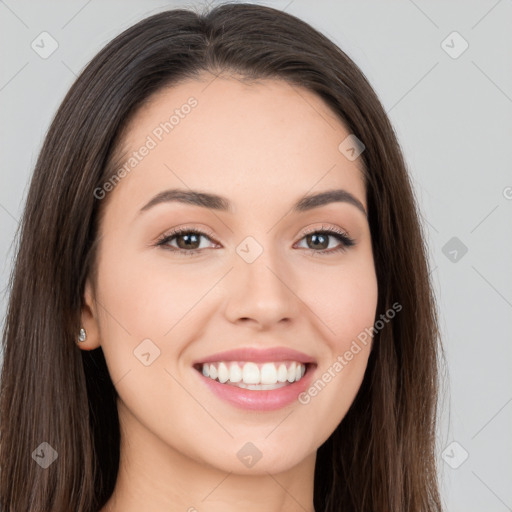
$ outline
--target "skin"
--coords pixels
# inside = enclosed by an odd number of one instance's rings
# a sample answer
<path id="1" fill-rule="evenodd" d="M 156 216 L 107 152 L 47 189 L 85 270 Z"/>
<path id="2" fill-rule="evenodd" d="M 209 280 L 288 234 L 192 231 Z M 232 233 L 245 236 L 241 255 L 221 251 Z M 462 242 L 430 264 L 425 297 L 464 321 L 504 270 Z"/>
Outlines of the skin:
<path id="1" fill-rule="evenodd" d="M 243 347 L 265 348 L 285 345 L 316 358 L 315 381 L 345 353 L 360 332 L 374 324 L 377 301 L 377 286 L 369 226 L 365 215 L 352 204 L 338 201 L 303 213 L 290 213 L 291 205 L 307 194 L 341 188 L 351 192 L 367 209 L 360 159 L 349 161 L 337 147 L 350 134 L 329 107 L 312 92 L 274 79 L 248 84 L 232 76 L 217 77 L 206 74 L 158 92 L 137 114 L 128 127 L 122 146 L 129 153 L 138 149 L 156 126 L 193 96 L 199 103 L 106 197 L 106 209 L 101 222 L 97 281 L 87 280 L 81 320 L 89 338 L 79 347 L 87 351 L 101 346 L 119 396 L 118 405 L 122 436 L 120 469 L 114 493 L 101 512 L 164 511 L 312 511 L 316 452 L 344 417 L 361 384 L 371 349 L 370 342 L 305 406 L 297 401 L 278 411 L 254 412 L 237 408 L 213 395 L 203 384 L 191 363 L 216 352 Z M 225 196 L 233 203 L 233 214 L 175 202 L 161 203 L 139 215 L 140 208 L 159 192 L 171 188 L 193 189 Z M 213 232 L 213 237 L 200 237 L 201 254 L 185 258 L 156 243 L 158 237 L 180 225 Z M 334 228 L 347 232 L 356 244 L 338 253 L 314 254 L 322 249 L 337 249 L 342 242 L 331 236 L 319 249 L 304 235 L 305 228 Z M 249 265 L 235 250 L 250 235 L 262 246 L 262 254 Z M 146 367 L 133 352 L 147 338 L 159 348 L 160 356 Z M 241 463 L 236 453 L 249 441 L 261 451 L 262 458 L 250 468 Z M 169 245 L 177 249 L 185 245 L 175 238 Z"/>

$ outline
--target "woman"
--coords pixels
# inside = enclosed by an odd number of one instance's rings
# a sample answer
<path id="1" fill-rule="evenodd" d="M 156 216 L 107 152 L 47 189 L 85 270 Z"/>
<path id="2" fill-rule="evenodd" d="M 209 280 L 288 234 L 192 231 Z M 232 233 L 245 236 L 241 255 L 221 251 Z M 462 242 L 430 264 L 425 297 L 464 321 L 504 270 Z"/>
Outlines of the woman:
<path id="1" fill-rule="evenodd" d="M 174 9 L 149 17 L 119 35 L 94 58 L 68 92 L 50 128 L 36 166 L 24 212 L 4 334 L 4 363 L 1 385 L 0 506 L 4 510 L 87 511 L 190 510 L 427 511 L 441 511 L 435 461 L 435 439 L 439 336 L 424 242 L 411 186 L 397 140 L 378 98 L 357 66 L 333 43 L 298 18 L 264 6 L 226 3 L 204 14 Z"/>

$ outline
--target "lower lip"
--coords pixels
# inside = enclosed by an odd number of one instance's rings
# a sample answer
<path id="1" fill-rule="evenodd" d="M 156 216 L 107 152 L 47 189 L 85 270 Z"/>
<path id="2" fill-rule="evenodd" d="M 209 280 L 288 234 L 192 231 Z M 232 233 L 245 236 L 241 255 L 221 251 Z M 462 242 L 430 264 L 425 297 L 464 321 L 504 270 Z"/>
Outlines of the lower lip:
<path id="1" fill-rule="evenodd" d="M 277 410 L 285 407 L 298 400 L 298 396 L 306 390 L 309 386 L 315 369 L 315 365 L 307 365 L 307 370 L 302 378 L 298 381 L 274 390 L 251 390 L 221 383 L 208 377 L 203 376 L 200 372 L 193 369 L 215 395 L 238 408 L 249 410 L 268 411 Z"/>

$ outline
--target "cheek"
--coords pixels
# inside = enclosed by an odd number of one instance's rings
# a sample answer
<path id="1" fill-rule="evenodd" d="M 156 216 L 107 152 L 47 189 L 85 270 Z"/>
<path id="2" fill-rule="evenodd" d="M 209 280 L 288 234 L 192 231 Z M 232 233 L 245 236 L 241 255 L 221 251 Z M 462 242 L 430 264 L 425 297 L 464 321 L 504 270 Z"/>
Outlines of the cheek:
<path id="1" fill-rule="evenodd" d="M 329 346 L 331 352 L 343 353 L 357 336 L 373 325 L 376 313 L 378 294 L 377 280 L 372 258 L 357 261 L 328 267 L 320 267 L 313 272 L 309 272 L 310 277 L 303 279 L 299 296 L 305 298 L 308 305 L 318 320 L 317 324 L 322 333 L 322 337 Z"/>
<path id="2" fill-rule="evenodd" d="M 350 264 L 324 269 L 315 273 L 315 286 L 309 285 L 301 293 L 311 299 L 308 305 L 319 319 L 317 325 L 324 344 L 323 356 L 317 369 L 315 378 L 309 387 L 299 400 L 307 410 L 313 411 L 309 416 L 312 428 L 316 423 L 314 418 L 325 418 L 321 425 L 315 425 L 322 431 L 317 434 L 326 439 L 345 416 L 359 389 L 363 379 L 371 349 L 371 329 L 374 324 L 378 297 L 377 281 L 372 258 L 366 258 Z"/>
<path id="3" fill-rule="evenodd" d="M 106 254 L 103 267 L 100 267 L 99 280 L 100 284 L 99 297 L 108 312 L 103 315 L 108 329 L 119 334 L 123 337 L 129 336 L 134 343 L 145 338 L 162 340 L 193 308 L 207 290 L 211 279 L 185 269 L 177 269 L 176 265 L 166 265 L 164 260 L 156 262 L 154 257 L 139 255 L 116 258 L 114 254 Z"/>

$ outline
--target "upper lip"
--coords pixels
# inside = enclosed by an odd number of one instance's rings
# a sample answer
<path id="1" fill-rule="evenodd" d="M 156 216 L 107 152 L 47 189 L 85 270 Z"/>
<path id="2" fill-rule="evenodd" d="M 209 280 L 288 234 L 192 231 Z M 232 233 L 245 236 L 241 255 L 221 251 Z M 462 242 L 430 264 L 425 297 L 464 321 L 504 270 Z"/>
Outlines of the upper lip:
<path id="1" fill-rule="evenodd" d="M 259 349 L 247 347 L 215 353 L 196 361 L 192 364 L 208 363 L 224 361 L 244 361 L 261 362 L 296 361 L 302 363 L 315 363 L 315 359 L 311 356 L 296 350 L 284 347 L 275 347 L 264 349 Z"/>

